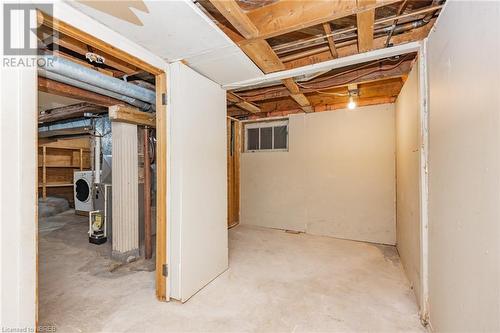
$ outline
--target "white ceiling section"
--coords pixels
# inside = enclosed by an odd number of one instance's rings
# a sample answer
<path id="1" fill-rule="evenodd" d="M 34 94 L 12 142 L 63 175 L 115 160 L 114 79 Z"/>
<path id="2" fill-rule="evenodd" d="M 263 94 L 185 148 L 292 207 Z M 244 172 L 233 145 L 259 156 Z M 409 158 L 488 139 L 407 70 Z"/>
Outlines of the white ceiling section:
<path id="1" fill-rule="evenodd" d="M 129 7 L 130 1 L 116 2 L 116 6 L 128 6 L 113 13 L 104 12 L 80 2 L 72 1 L 67 3 L 83 13 L 98 21 L 169 62 L 180 60 L 185 60 L 189 66 L 201 74 L 222 85 L 257 78 L 264 75 L 260 69 L 194 4 L 187 0 L 162 1 L 146 0 L 143 3 L 147 11 Z M 132 11 L 142 23 L 142 25 L 132 23 L 128 20 L 119 18 L 124 11 Z"/>

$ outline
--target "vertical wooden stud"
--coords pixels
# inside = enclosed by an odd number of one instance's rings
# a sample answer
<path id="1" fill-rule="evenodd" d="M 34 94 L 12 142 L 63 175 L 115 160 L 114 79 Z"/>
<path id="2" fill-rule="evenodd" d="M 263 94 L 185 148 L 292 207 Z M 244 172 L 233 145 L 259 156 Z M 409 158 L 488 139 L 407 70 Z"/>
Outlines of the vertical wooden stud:
<path id="1" fill-rule="evenodd" d="M 79 159 L 80 171 L 84 170 L 83 169 L 83 149 L 80 148 L 79 153 Z"/>
<path id="2" fill-rule="evenodd" d="M 46 198 L 46 181 L 47 183 L 46 174 L 46 146 L 43 146 L 42 151 L 43 151 L 42 164 L 42 197 L 44 201 Z"/>
<path id="3" fill-rule="evenodd" d="M 167 277 L 163 273 L 167 263 L 167 214 L 166 210 L 167 206 L 167 118 L 166 91 L 166 74 L 163 73 L 155 76 L 156 86 L 156 157 L 157 168 L 156 179 L 157 184 L 156 207 L 156 295 L 158 300 L 163 301 L 169 301 Z"/>

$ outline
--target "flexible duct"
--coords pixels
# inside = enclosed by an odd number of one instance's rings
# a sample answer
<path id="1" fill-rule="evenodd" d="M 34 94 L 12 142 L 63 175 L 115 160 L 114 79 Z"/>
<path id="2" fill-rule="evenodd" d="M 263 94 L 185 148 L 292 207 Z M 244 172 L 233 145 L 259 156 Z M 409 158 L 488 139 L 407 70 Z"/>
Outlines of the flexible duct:
<path id="1" fill-rule="evenodd" d="M 154 104 L 156 99 L 156 94 L 152 91 L 136 85 L 131 84 L 121 80 L 98 72 L 60 57 L 45 55 L 40 57 L 45 59 L 43 68 L 47 71 L 54 73 L 80 81 L 87 84 L 91 85 L 126 96 L 132 97 L 151 104 Z"/>
<path id="2" fill-rule="evenodd" d="M 97 93 L 103 95 L 119 100 L 134 106 L 144 111 L 152 111 L 153 106 L 137 99 L 116 93 L 96 86 L 79 81 L 75 79 L 58 74 L 39 68 L 37 73 L 42 77 L 59 82 Z"/>

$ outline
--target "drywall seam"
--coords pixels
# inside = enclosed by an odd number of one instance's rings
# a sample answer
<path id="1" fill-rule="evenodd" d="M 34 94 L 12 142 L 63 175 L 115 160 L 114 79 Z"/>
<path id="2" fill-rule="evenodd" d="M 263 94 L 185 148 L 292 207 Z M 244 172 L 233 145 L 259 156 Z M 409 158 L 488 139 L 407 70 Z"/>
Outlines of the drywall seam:
<path id="1" fill-rule="evenodd" d="M 428 214 L 428 148 L 429 144 L 428 117 L 428 89 L 427 66 L 427 38 L 421 43 L 421 47 L 418 53 L 419 78 L 420 122 L 421 147 L 420 152 L 420 245 L 421 249 L 420 258 L 421 290 L 420 318 L 425 325 L 428 321 L 428 285 L 429 281 L 428 270 Z"/>

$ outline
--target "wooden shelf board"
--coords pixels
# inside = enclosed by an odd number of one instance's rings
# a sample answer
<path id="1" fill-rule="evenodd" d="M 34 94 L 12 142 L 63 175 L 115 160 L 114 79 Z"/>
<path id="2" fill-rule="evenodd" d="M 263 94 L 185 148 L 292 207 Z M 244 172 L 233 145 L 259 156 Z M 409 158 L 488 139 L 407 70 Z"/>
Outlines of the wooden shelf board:
<path id="1" fill-rule="evenodd" d="M 59 165 L 46 165 L 46 168 L 73 168 L 80 169 L 80 167 L 79 165 L 77 166 Z M 84 167 L 82 171 L 90 170 L 89 169 L 89 168 Z M 42 165 L 37 166 L 40 168 L 41 168 L 44 166 Z"/>
<path id="2" fill-rule="evenodd" d="M 67 147 L 62 147 L 44 146 L 40 146 L 37 148 L 41 148 L 46 147 L 46 149 L 52 149 L 69 150 L 73 150 L 77 151 L 82 150 L 84 152 L 88 152 L 91 150 L 87 148 L 83 148 Z"/>
<path id="3" fill-rule="evenodd" d="M 72 183 L 48 183 L 44 186 L 47 188 L 56 187 L 69 187 L 75 185 Z M 39 184 L 38 187 L 43 187 L 43 184 Z"/>

